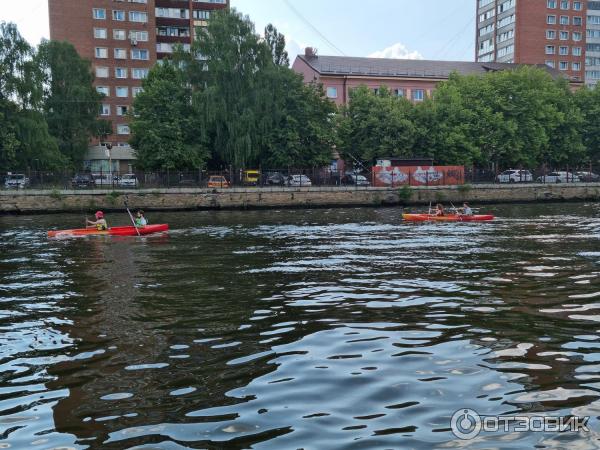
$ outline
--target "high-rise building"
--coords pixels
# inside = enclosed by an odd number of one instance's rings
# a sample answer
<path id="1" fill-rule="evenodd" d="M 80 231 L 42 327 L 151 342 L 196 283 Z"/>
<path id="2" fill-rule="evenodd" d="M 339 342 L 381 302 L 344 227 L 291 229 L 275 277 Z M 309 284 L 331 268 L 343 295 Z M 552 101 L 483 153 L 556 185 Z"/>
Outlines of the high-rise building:
<path id="1" fill-rule="evenodd" d="M 228 7 L 228 0 L 49 0 L 50 36 L 52 40 L 67 41 L 73 44 L 81 56 L 91 61 L 94 72 L 96 89 L 105 94 L 99 115 L 113 123 L 113 134 L 100 144 L 109 143 L 114 147 L 127 147 L 130 133 L 127 116 L 135 97 L 141 90 L 142 81 L 156 62 L 173 52 L 174 44 L 181 44 L 188 49 L 196 35 L 197 28 L 206 26 L 212 12 Z"/>
<path id="2" fill-rule="evenodd" d="M 587 85 L 594 86 L 600 81 L 600 1 L 587 1 L 586 40 L 586 55 L 585 80 Z"/>
<path id="3" fill-rule="evenodd" d="M 586 45 L 586 17 L 589 4 L 598 4 L 599 2 L 580 0 L 477 0 L 476 34 L 476 62 L 502 62 L 532 64 L 544 64 L 557 69 L 575 81 L 585 81 Z"/>

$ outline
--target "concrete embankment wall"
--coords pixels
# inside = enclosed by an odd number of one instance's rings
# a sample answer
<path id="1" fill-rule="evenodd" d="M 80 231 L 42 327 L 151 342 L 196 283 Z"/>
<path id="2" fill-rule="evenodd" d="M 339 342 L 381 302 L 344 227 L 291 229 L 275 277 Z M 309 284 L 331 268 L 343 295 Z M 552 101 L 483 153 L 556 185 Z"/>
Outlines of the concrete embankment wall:
<path id="1" fill-rule="evenodd" d="M 213 190 L 188 188 L 184 189 L 100 190 L 46 190 L 0 191 L 0 213 L 30 213 L 75 212 L 100 209 L 109 210 L 122 209 L 126 198 L 130 207 L 151 210 L 189 210 L 267 208 L 301 208 L 346 206 L 421 205 L 440 202 L 452 202 L 493 203 L 600 200 L 600 183 L 578 183 L 574 184 L 478 185 L 432 187 L 417 187 L 392 189 L 370 188 L 359 189 L 342 187 L 286 188 L 282 189 L 258 188 Z"/>

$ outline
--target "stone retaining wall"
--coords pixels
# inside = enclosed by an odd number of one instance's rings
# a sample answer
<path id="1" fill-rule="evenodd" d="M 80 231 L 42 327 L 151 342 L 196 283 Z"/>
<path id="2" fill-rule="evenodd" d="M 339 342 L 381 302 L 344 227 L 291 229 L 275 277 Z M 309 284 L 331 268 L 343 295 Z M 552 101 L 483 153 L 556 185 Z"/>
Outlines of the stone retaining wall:
<path id="1" fill-rule="evenodd" d="M 481 203 L 600 200 L 600 183 L 575 183 L 577 184 L 473 185 L 442 187 L 406 187 L 397 189 L 328 187 L 274 189 L 268 188 L 222 189 L 217 190 L 193 189 L 121 190 L 117 191 L 103 190 L 26 190 L 22 191 L 0 190 L 0 213 L 35 213 L 92 211 L 97 209 L 110 210 L 122 209 L 126 198 L 130 207 L 151 210 L 188 210 L 266 208 L 298 208 L 352 206 L 411 205 L 425 205 L 438 202 L 458 204 L 463 201 Z"/>

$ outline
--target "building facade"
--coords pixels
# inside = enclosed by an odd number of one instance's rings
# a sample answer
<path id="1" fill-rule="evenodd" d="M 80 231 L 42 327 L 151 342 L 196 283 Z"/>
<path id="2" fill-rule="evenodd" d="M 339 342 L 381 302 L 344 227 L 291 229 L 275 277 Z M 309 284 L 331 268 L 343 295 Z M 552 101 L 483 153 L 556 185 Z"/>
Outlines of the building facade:
<path id="1" fill-rule="evenodd" d="M 129 132 L 128 117 L 134 97 L 142 90 L 142 81 L 155 63 L 171 54 L 175 44 L 180 44 L 189 49 L 198 27 L 205 27 L 213 11 L 229 7 L 227 0 L 49 0 L 50 39 L 60 41 L 67 41 L 73 44 L 82 57 L 91 61 L 95 77 L 94 84 L 97 90 L 105 95 L 99 113 L 102 119 L 110 120 L 113 125 L 113 134 L 100 141 L 93 142 L 92 146 L 105 146 L 109 143 L 114 147 L 128 147 Z M 119 161 L 112 161 L 117 168 Z"/>
<path id="2" fill-rule="evenodd" d="M 586 77 L 586 25 L 588 21 L 588 3 L 599 3 L 583 0 L 477 0 L 476 31 L 476 51 L 475 60 L 479 62 L 499 62 L 529 64 L 545 64 L 560 71 L 575 81 L 583 81 Z"/>
<path id="3" fill-rule="evenodd" d="M 454 71 L 463 75 L 484 74 L 490 72 L 515 69 L 519 65 L 507 63 L 488 63 L 449 61 L 410 60 L 331 56 L 318 56 L 314 49 L 307 48 L 305 54 L 297 57 L 292 68 L 303 77 L 306 83 L 314 82 L 322 84 L 327 96 L 338 105 L 348 104 L 350 91 L 358 86 L 367 86 L 375 91 L 386 85 L 396 96 L 404 97 L 414 102 L 420 102 L 430 95 L 439 83 L 447 80 Z M 564 76 L 561 72 L 546 66 L 542 63 L 538 65 L 555 77 Z M 580 86 L 580 82 L 574 80 L 570 81 L 574 89 Z"/>

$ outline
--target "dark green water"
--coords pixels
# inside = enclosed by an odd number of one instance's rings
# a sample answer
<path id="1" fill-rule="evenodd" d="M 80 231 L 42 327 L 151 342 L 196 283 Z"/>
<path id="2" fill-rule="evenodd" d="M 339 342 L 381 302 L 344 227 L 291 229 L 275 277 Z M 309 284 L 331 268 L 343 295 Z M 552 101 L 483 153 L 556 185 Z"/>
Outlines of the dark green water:
<path id="1" fill-rule="evenodd" d="M 168 222 L 173 229 L 168 235 L 143 238 L 91 238 L 47 240 L 46 229 L 81 227 L 80 216 L 0 217 L 0 448 L 266 448 L 270 449 L 501 448 L 600 448 L 600 207 L 595 204 L 501 206 L 485 208 L 500 217 L 494 224 L 404 224 L 397 209 L 367 209 L 151 214 L 152 223 Z M 459 408 L 472 408 L 482 414 L 591 415 L 591 433 L 486 433 L 471 441 L 459 441 L 450 431 L 450 418 Z M 124 214 L 108 217 L 112 224 L 127 224 Z"/>

